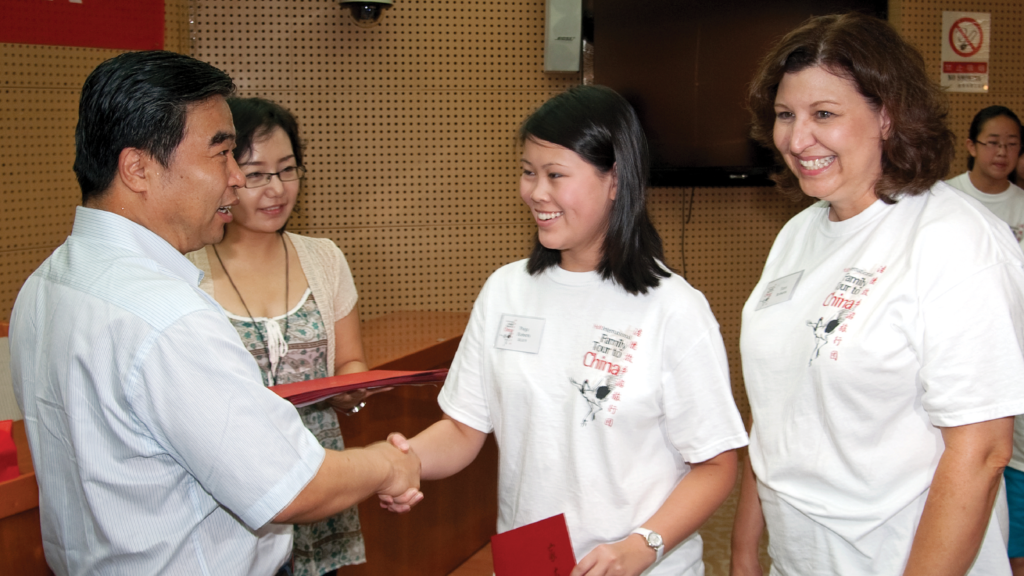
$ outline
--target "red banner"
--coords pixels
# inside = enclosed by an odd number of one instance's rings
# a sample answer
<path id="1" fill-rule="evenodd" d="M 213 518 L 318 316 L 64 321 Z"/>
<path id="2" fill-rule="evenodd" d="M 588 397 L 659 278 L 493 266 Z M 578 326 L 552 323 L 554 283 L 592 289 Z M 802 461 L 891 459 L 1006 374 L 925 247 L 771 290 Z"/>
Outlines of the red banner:
<path id="1" fill-rule="evenodd" d="M 136 50 L 164 49 L 164 0 L 3 0 L 1 4 L 4 22 L 0 27 L 0 42 Z"/>

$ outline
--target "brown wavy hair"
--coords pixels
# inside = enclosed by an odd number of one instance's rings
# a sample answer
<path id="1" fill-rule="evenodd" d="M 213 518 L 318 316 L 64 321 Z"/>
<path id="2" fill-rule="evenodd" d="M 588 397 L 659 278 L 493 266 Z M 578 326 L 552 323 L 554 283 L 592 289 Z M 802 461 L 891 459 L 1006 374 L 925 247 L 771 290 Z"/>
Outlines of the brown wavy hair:
<path id="1" fill-rule="evenodd" d="M 886 203 L 895 203 L 898 196 L 921 194 L 947 174 L 955 152 L 953 133 L 946 127 L 947 103 L 942 89 L 928 78 L 922 56 L 885 21 L 859 13 L 813 17 L 779 41 L 762 61 L 750 86 L 748 103 L 752 118 L 752 138 L 773 150 L 774 105 L 779 85 L 784 75 L 817 66 L 850 81 L 875 110 L 884 110 L 890 121 L 890 130 L 883 143 L 881 176 L 875 186 L 875 194 Z M 781 154 L 775 149 L 776 157 L 785 168 L 772 176 L 780 190 L 790 195 L 802 195 L 797 178 L 782 161 Z"/>

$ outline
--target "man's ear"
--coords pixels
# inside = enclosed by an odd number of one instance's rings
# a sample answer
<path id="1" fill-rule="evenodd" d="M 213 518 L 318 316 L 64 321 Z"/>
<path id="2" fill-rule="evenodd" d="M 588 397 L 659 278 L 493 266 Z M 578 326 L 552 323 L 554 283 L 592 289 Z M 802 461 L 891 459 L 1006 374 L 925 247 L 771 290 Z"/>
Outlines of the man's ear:
<path id="1" fill-rule="evenodd" d="M 119 155 L 117 176 L 125 186 L 133 192 L 139 193 L 148 191 L 152 179 L 159 173 L 153 169 L 156 162 L 152 156 L 136 148 L 124 148 Z"/>

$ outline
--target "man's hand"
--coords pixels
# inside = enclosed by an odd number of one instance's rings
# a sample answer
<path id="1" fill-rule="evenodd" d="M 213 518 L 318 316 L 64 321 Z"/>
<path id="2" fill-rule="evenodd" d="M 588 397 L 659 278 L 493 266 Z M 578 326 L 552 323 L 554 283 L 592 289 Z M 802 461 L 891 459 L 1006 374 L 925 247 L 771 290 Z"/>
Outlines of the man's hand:
<path id="1" fill-rule="evenodd" d="M 394 494 L 382 491 L 377 494 L 380 499 L 381 507 L 395 513 L 406 513 L 423 499 L 423 494 L 418 489 L 419 470 L 417 467 L 417 484 L 415 488 L 411 488 L 400 494 Z M 388 443 L 379 443 L 384 446 L 389 444 L 403 454 L 410 454 L 415 456 L 407 439 L 401 433 L 393 433 L 388 436 Z M 417 466 L 419 461 L 417 457 Z"/>

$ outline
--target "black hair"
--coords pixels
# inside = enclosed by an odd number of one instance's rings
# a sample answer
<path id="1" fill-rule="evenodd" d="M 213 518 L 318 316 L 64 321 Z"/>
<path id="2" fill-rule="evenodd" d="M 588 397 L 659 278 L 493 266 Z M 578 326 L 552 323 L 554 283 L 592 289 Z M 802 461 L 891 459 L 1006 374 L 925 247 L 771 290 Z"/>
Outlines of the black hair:
<path id="1" fill-rule="evenodd" d="M 968 137 L 971 141 L 976 142 L 981 130 L 986 122 L 994 118 L 1002 116 L 1006 117 L 1015 122 L 1018 128 L 1018 134 L 1023 136 L 1021 122 L 1017 115 L 1010 109 L 1006 107 L 998 105 L 994 105 L 985 108 L 978 112 L 974 117 L 970 125 Z M 976 158 L 968 153 L 967 163 L 968 171 L 973 169 Z"/>
<path id="2" fill-rule="evenodd" d="M 267 136 L 276 128 L 281 128 L 288 137 L 298 166 L 303 166 L 303 144 L 299 136 L 298 124 L 294 116 L 288 110 L 276 103 L 262 98 L 254 97 L 249 98 L 231 97 L 227 101 L 231 110 L 236 133 L 236 147 L 233 155 L 240 162 L 252 154 L 254 142 Z"/>
<path id="3" fill-rule="evenodd" d="M 524 121 L 519 136 L 521 141 L 531 138 L 561 146 L 574 152 L 604 175 L 616 171 L 617 190 L 602 248 L 602 256 L 597 269 L 603 279 L 612 279 L 631 294 L 644 294 L 671 274 L 663 264 L 662 241 L 648 215 L 646 205 L 646 193 L 649 171 L 649 155 L 647 141 L 636 113 L 626 100 L 610 88 L 599 86 L 576 86 L 550 99 Z M 537 236 L 528 263 L 528 270 L 533 276 L 561 262 L 561 251 L 544 247 Z"/>
<path id="4" fill-rule="evenodd" d="M 143 51 L 125 53 L 103 62 L 88 77 L 83 85 L 79 108 L 79 118 L 75 134 L 76 154 L 74 168 L 82 193 L 83 204 L 104 194 L 115 177 L 121 151 L 126 148 L 135 148 L 149 154 L 166 168 L 176 149 L 185 136 L 188 107 L 216 96 L 229 96 L 234 90 L 234 84 L 227 74 L 211 65 L 188 56 L 166 51 Z"/>

